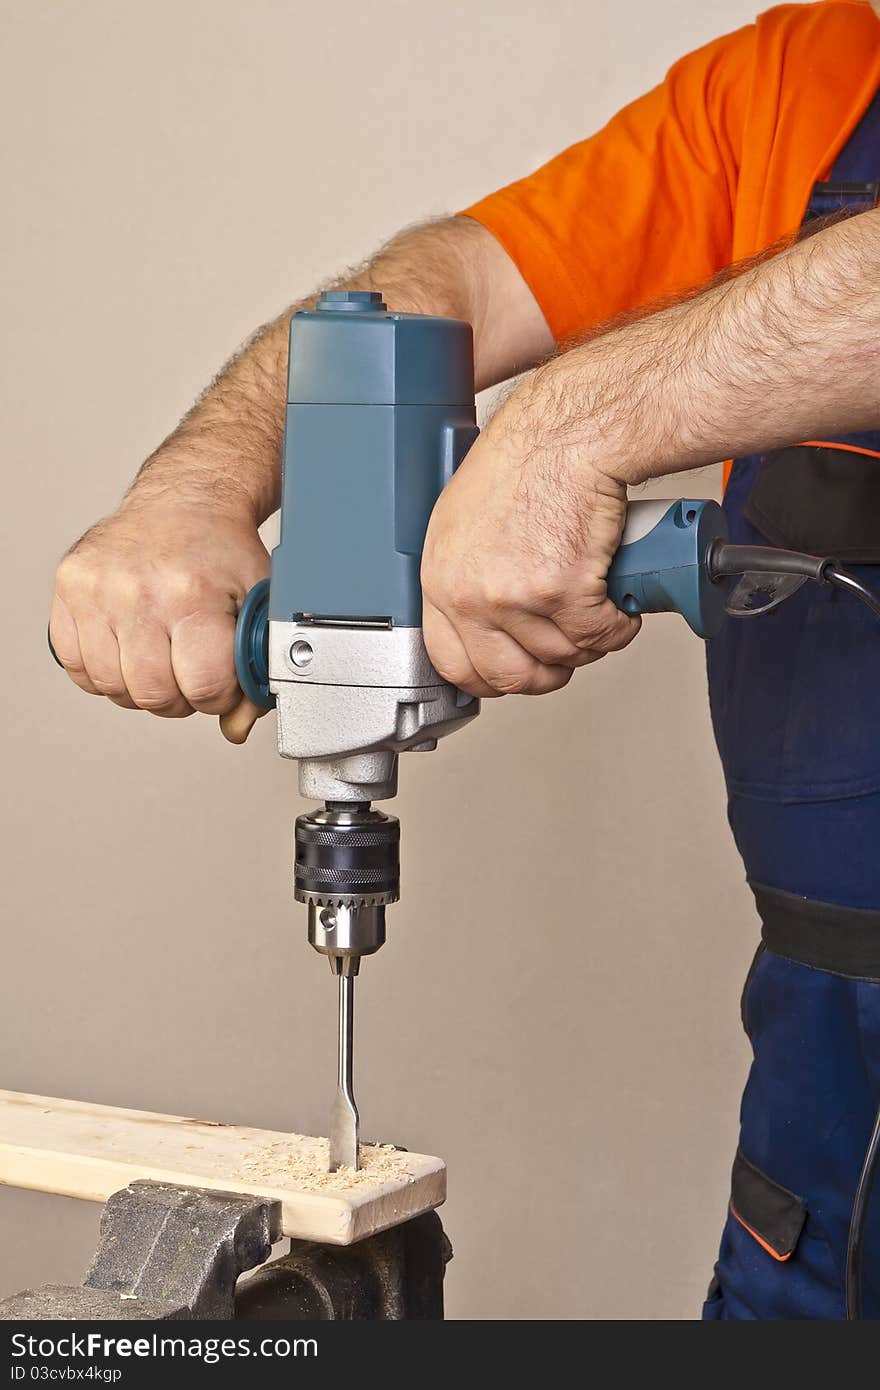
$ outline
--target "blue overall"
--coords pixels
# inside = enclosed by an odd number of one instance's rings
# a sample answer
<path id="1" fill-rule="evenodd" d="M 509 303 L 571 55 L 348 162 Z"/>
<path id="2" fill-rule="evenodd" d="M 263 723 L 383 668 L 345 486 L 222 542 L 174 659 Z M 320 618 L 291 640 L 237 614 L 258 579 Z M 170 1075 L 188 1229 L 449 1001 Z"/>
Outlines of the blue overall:
<path id="1" fill-rule="evenodd" d="M 729 621 L 707 647 L 712 719 L 728 786 L 730 823 L 750 882 L 801 900 L 853 909 L 880 909 L 880 623 L 867 607 L 845 594 L 809 583 L 771 615 Z M 733 1194 L 704 1319 L 837 1319 L 845 1317 L 844 1270 L 847 1234 L 854 1191 L 880 1097 L 880 982 L 802 963 L 761 945 L 746 982 L 741 1013 L 755 1055 L 742 1102 L 740 1148 L 734 1169 Z M 880 178 L 880 92 L 835 163 L 829 184 L 868 182 Z M 769 538 L 746 517 L 749 498 L 769 455 L 735 460 L 724 504 L 733 541 L 766 545 Z M 866 1241 L 864 1316 L 880 1318 L 880 1184 Z M 866 196 L 816 185 L 806 219 Z M 861 453 L 859 466 L 880 468 L 879 431 L 836 440 Z M 880 555 L 876 563 L 846 566 L 876 589 L 880 584 Z"/>

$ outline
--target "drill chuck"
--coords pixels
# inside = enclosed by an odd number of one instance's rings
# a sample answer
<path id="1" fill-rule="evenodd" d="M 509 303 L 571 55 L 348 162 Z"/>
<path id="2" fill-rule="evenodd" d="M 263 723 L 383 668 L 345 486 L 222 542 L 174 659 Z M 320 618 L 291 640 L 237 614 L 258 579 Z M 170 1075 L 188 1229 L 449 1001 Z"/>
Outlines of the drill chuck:
<path id="1" fill-rule="evenodd" d="M 341 806 L 330 804 L 323 810 L 298 817 L 295 832 L 295 897 L 308 905 L 308 931 L 310 944 L 328 957 L 335 974 L 357 975 L 360 957 L 376 952 L 385 941 L 385 905 L 399 898 L 399 823 L 396 817 L 371 810 L 368 804 Z"/>
<path id="2" fill-rule="evenodd" d="M 295 829 L 294 889 L 297 900 L 319 906 L 369 907 L 395 902 L 399 897 L 399 822 L 396 817 L 356 804 L 345 808 L 329 806 L 322 810 L 298 817 Z"/>

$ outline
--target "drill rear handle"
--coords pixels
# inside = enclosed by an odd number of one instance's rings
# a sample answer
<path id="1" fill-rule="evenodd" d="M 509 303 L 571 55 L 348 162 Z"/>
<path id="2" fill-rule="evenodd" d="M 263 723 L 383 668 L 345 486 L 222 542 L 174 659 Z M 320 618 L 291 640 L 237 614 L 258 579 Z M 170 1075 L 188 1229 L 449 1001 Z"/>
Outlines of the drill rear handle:
<path id="1" fill-rule="evenodd" d="M 714 543 L 728 539 L 728 528 L 722 508 L 715 501 L 691 499 L 630 501 L 621 542 L 607 576 L 608 595 L 619 609 L 633 616 L 658 612 L 678 612 L 698 637 L 708 639 L 719 631 L 725 616 L 727 585 L 712 580 L 709 559 Z"/>

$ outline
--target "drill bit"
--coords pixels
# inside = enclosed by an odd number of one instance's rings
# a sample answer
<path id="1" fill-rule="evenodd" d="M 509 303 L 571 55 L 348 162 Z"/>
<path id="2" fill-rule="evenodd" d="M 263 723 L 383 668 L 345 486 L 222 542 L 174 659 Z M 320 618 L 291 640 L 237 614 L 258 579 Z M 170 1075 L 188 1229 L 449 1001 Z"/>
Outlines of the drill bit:
<path id="1" fill-rule="evenodd" d="M 337 958 L 339 966 L 338 1061 L 337 1089 L 333 1105 L 329 1130 L 329 1171 L 334 1172 L 343 1166 L 358 1169 L 359 1116 L 353 1093 L 354 974 L 343 973 L 343 962 Z"/>

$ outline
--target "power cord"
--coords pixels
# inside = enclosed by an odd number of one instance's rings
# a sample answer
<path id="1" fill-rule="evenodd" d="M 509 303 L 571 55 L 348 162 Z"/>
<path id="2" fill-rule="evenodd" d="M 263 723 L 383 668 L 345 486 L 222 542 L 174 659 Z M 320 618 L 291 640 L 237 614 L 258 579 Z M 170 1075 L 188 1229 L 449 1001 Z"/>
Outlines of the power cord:
<path id="1" fill-rule="evenodd" d="M 831 563 L 823 576 L 825 582 L 854 594 L 870 607 L 875 614 L 880 618 L 880 597 L 848 572 Z"/>
<path id="2" fill-rule="evenodd" d="M 880 1160 L 880 1110 L 879 1108 L 859 1178 L 852 1210 L 848 1237 L 846 1261 L 846 1306 L 847 1320 L 861 1320 L 863 1316 L 863 1267 L 864 1243 L 870 1202 Z"/>

